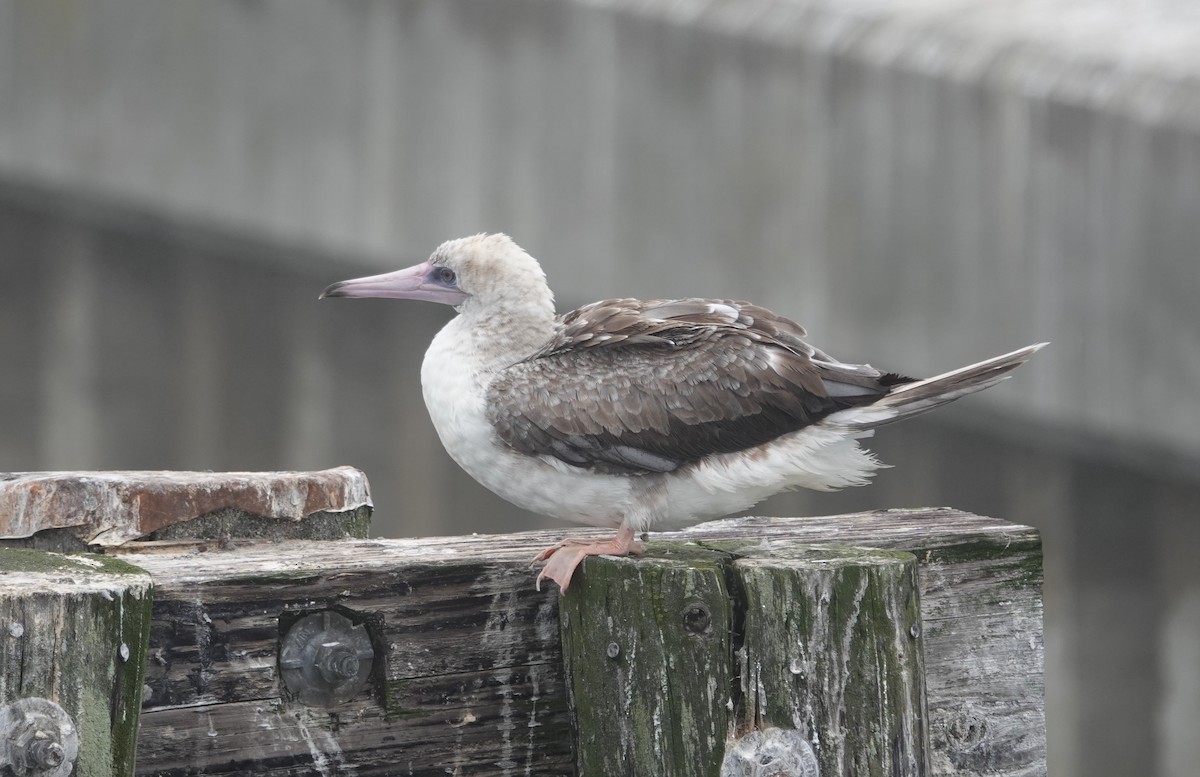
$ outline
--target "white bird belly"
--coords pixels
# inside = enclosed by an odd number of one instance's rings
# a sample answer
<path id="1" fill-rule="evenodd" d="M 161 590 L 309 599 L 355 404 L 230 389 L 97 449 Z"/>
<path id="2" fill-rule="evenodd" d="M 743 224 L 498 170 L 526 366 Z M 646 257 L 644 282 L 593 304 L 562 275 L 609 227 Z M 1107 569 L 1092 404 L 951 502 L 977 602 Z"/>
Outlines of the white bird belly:
<path id="1" fill-rule="evenodd" d="M 833 491 L 848 487 L 866 485 L 874 471 L 883 466 L 870 452 L 859 447 L 857 439 L 870 433 L 852 432 L 837 424 L 818 423 L 745 451 L 709 456 L 676 472 L 667 479 L 665 500 L 670 507 L 659 521 L 658 528 L 676 528 L 746 510 L 761 501 L 780 492 L 803 488 L 821 491 Z"/>
<path id="2" fill-rule="evenodd" d="M 472 373 L 461 366 L 470 362 L 454 354 L 456 339 L 450 323 L 433 341 L 422 365 L 422 390 L 431 420 L 447 453 L 473 478 L 499 496 L 523 509 L 561 519 L 593 526 L 618 526 L 633 505 L 630 477 L 617 475 L 602 475 L 574 467 L 549 457 L 533 457 L 519 453 L 499 440 L 486 417 L 484 376 Z"/>

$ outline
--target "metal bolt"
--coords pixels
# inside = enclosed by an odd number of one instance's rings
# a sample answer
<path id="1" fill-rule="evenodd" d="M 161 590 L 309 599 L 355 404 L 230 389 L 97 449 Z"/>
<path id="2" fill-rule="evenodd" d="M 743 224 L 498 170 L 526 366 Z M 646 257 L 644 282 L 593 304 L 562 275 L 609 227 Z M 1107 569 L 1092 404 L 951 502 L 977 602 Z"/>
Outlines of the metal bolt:
<path id="1" fill-rule="evenodd" d="M 55 769 L 65 761 L 65 751 L 60 742 L 50 738 L 52 734 L 40 731 L 35 734 L 35 737 L 45 737 L 35 739 L 35 741 L 26 747 L 27 759 L 40 770 Z"/>
<path id="2" fill-rule="evenodd" d="M 819 777 L 819 766 L 811 744 L 799 731 L 789 729 L 769 728 L 761 731 L 752 731 L 737 741 L 727 750 L 720 769 L 720 777 Z"/>
<path id="3" fill-rule="evenodd" d="M 711 628 L 711 614 L 708 607 L 702 602 L 697 602 L 688 603 L 682 613 L 682 620 L 685 630 L 694 635 L 705 633 Z"/>
<path id="4" fill-rule="evenodd" d="M 317 651 L 315 662 L 318 669 L 327 682 L 333 685 L 341 684 L 357 676 L 360 663 L 358 656 L 352 648 L 339 642 L 322 644 Z"/>
<path id="5" fill-rule="evenodd" d="M 920 637 L 921 633 L 921 627 L 920 623 L 914 623 L 910 626 L 909 633 L 911 638 L 916 639 Z"/>
<path id="6" fill-rule="evenodd" d="M 79 747 L 78 733 L 69 714 L 55 703 L 43 698 L 23 698 L 0 707 L 0 764 L 8 764 L 7 773 L 44 777 L 67 777 L 73 770 Z"/>
<path id="7" fill-rule="evenodd" d="M 621 649 L 619 644 L 615 641 L 609 643 L 606 650 L 606 655 L 611 659 L 616 659 L 620 654 Z"/>
<path id="8" fill-rule="evenodd" d="M 987 735 L 987 723 L 984 717 L 968 712 L 960 712 L 950 723 L 947 729 L 947 733 L 952 740 L 956 740 L 960 746 L 974 746 Z"/>
<path id="9" fill-rule="evenodd" d="M 333 706 L 351 700 L 369 681 L 374 659 L 374 649 L 364 626 L 355 624 L 348 618 L 334 611 L 325 611 L 304 617 L 292 625 L 284 639 L 280 655 L 281 674 L 287 689 L 303 703 L 312 706 Z"/>

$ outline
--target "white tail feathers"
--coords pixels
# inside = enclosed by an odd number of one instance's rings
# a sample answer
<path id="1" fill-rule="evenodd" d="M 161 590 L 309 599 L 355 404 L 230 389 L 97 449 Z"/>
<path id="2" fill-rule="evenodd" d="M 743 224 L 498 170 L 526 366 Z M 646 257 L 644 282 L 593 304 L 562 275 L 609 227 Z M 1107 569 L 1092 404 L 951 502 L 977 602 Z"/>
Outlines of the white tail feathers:
<path id="1" fill-rule="evenodd" d="M 969 394 L 986 389 L 1007 378 L 1010 372 L 1025 362 L 1048 343 L 1038 343 L 933 377 L 900 385 L 873 404 L 835 414 L 839 422 L 849 428 L 866 429 L 921 414 Z"/>

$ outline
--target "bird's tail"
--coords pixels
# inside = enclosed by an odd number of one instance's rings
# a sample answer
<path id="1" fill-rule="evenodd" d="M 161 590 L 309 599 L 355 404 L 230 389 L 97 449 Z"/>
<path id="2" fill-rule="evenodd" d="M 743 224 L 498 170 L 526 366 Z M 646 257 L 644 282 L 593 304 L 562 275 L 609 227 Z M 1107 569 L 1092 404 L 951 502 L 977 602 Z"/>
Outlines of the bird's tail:
<path id="1" fill-rule="evenodd" d="M 1035 353 L 1049 343 L 1038 343 L 933 377 L 897 385 L 889 393 L 870 405 L 841 412 L 839 422 L 850 428 L 866 429 L 918 415 L 972 393 L 986 389 L 1009 377 L 1008 373 L 1024 363 Z"/>

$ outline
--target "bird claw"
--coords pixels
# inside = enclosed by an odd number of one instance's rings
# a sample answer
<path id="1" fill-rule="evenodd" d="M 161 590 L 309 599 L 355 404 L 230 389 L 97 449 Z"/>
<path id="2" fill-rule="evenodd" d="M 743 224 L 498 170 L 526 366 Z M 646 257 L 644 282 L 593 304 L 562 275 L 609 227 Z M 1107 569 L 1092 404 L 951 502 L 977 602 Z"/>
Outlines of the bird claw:
<path id="1" fill-rule="evenodd" d="M 535 587 L 539 592 L 542 579 L 550 579 L 558 584 L 562 593 L 566 592 L 576 569 L 588 556 L 603 555 L 625 556 L 630 555 L 640 555 L 645 552 L 642 543 L 634 540 L 632 529 L 622 528 L 614 539 L 603 540 L 565 539 L 539 553 L 530 563 L 530 568 L 542 561 L 547 561 L 535 579 Z"/>

